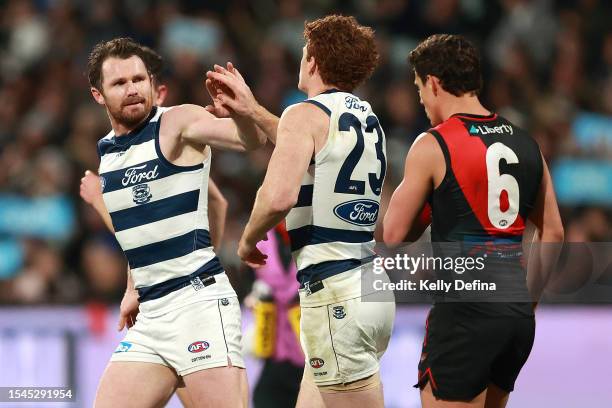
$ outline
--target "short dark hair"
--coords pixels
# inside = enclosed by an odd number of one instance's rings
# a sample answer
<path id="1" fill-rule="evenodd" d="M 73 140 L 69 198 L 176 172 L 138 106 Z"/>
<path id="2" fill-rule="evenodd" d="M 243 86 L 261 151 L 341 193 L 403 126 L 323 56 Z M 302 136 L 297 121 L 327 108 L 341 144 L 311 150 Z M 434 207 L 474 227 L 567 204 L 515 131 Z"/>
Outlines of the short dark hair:
<path id="1" fill-rule="evenodd" d="M 88 59 L 87 72 L 89 82 L 91 86 L 101 90 L 101 85 L 103 80 L 102 75 L 102 65 L 105 60 L 111 57 L 123 59 L 127 59 L 135 55 L 141 58 L 147 69 L 150 75 L 151 71 L 149 64 L 147 64 L 147 57 L 148 53 L 143 46 L 139 44 L 130 38 L 124 37 L 98 43 L 91 52 Z"/>
<path id="2" fill-rule="evenodd" d="M 142 48 L 144 52 L 144 62 L 147 69 L 157 82 L 158 84 L 160 79 L 163 74 L 165 66 L 164 65 L 163 57 L 150 47 L 144 46 Z"/>
<path id="3" fill-rule="evenodd" d="M 339 87 L 340 90 L 351 91 L 370 77 L 377 65 L 379 58 L 374 37 L 374 31 L 369 27 L 360 25 L 353 16 L 331 15 L 305 24 L 304 36 L 307 42 L 307 58 L 314 57 L 317 64 L 319 73 L 324 83 Z"/>
<path id="4" fill-rule="evenodd" d="M 458 35 L 436 34 L 429 37 L 419 44 L 409 55 L 409 62 L 420 79 L 425 83 L 427 75 L 435 76 L 439 79 L 444 90 L 456 96 L 460 96 L 466 93 L 479 93 L 482 87 L 481 65 L 478 50 L 465 37 Z"/>

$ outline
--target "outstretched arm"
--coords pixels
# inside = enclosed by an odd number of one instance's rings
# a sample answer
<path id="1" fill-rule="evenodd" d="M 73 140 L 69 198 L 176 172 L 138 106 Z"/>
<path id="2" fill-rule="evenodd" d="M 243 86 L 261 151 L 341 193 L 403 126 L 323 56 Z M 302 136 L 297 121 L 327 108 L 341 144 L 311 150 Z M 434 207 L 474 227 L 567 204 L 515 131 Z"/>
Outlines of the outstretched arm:
<path id="1" fill-rule="evenodd" d="M 267 132 L 274 132 L 276 123 L 271 115 L 257 103 L 249 89 L 237 70 L 229 63 L 230 71 L 218 66 L 215 67 L 222 72 L 208 73 L 218 75 L 222 78 L 218 81 L 211 79 L 207 80 L 206 86 L 210 93 L 213 88 L 225 87 L 225 83 L 230 84 L 236 91 L 223 95 L 223 106 L 218 98 L 213 97 L 214 106 L 205 108 L 197 105 L 186 104 L 175 107 L 166 112 L 161 123 L 161 132 L 179 136 L 184 142 L 201 147 L 208 145 L 218 148 L 245 151 L 252 150 L 264 145 L 268 137 Z M 248 105 L 244 102 L 248 96 Z M 224 113 L 214 116 L 211 112 L 216 114 Z"/>
<path id="2" fill-rule="evenodd" d="M 243 118 L 256 124 L 260 133 L 275 145 L 279 118 L 268 111 L 257 102 L 252 93 L 238 69 L 235 68 L 231 62 L 227 62 L 227 69 L 217 65 L 214 66 L 214 71 L 207 72 L 206 87 L 213 101 L 213 105 L 206 106 L 206 109 L 217 117 L 224 117 Z"/>
<path id="3" fill-rule="evenodd" d="M 314 145 L 315 135 L 327 131 L 329 118 L 318 108 L 309 104 L 298 104 L 290 107 L 284 112 L 280 120 L 278 131 L 277 143 L 270 160 L 264 181 L 257 194 L 253 210 L 239 244 L 238 255 L 251 267 L 264 265 L 266 256 L 257 250 L 256 243 L 265 238 L 267 232 L 282 220 L 296 203 L 299 193 L 302 179 L 308 168 L 311 159 L 314 153 Z"/>
<path id="4" fill-rule="evenodd" d="M 427 215 L 428 211 L 427 198 L 433 188 L 433 175 L 431 163 L 435 163 L 437 154 L 442 154 L 438 145 L 432 135 L 422 134 L 415 141 L 408 153 L 405 162 L 405 168 L 403 180 L 392 195 L 383 223 L 383 239 L 388 246 L 395 246 L 405 241 L 413 241 L 417 240 L 429 224 Z"/>
<path id="5" fill-rule="evenodd" d="M 173 134 L 177 134 L 184 142 L 198 146 L 210 145 L 212 147 L 227 150 L 246 151 L 253 150 L 264 145 L 267 138 L 259 132 L 256 125 L 251 121 L 240 118 L 216 118 L 204 108 L 198 105 L 186 104 L 177 106 L 164 113 L 160 132 Z"/>

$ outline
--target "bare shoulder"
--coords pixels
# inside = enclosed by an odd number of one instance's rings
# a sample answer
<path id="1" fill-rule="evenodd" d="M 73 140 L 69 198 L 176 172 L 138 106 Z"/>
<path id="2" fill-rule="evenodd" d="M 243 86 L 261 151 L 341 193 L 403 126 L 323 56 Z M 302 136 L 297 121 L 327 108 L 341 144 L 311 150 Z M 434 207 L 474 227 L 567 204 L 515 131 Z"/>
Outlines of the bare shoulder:
<path id="1" fill-rule="evenodd" d="M 202 107 L 198 105 L 190 104 L 184 104 L 171 107 L 163 114 L 166 119 L 170 119 L 177 124 L 182 125 L 187 124 L 195 120 L 200 120 L 208 117 L 212 120 L 214 116 Z"/>
<path id="2" fill-rule="evenodd" d="M 318 134 L 322 132 L 326 133 L 329 126 L 329 116 L 318 107 L 312 104 L 306 103 L 297 103 L 286 108 L 282 115 L 279 122 L 279 129 L 283 128 L 301 133 Z"/>
<path id="3" fill-rule="evenodd" d="M 167 135 L 181 136 L 187 139 L 191 139 L 193 133 L 198 133 L 197 129 L 208 129 L 213 123 L 216 118 L 202 107 L 198 105 L 190 104 L 175 105 L 164 112 L 160 128 L 160 133 Z"/>
<path id="4" fill-rule="evenodd" d="M 430 160 L 434 160 L 438 158 L 442 158 L 443 154 L 441 149 L 437 141 L 434 136 L 430 133 L 424 132 L 419 135 L 415 140 L 412 145 L 408 153 L 407 158 L 414 157 L 424 161 Z"/>

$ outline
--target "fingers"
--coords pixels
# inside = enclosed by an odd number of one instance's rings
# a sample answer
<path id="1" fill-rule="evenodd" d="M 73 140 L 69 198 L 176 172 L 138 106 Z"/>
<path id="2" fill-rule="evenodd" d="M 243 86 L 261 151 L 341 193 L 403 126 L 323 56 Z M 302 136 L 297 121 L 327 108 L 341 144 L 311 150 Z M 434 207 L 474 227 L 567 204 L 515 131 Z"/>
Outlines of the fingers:
<path id="1" fill-rule="evenodd" d="M 126 319 L 125 315 L 121 314 L 119 318 L 118 327 L 118 331 L 122 331 L 123 329 L 126 325 Z"/>
<path id="2" fill-rule="evenodd" d="M 233 76 L 227 75 L 224 74 L 216 71 L 207 71 L 206 75 L 208 79 L 214 80 L 219 82 L 231 89 L 234 90 L 236 86 L 235 82 L 235 78 Z M 224 68 L 220 68 L 222 69 L 226 72 Z"/>
<path id="3" fill-rule="evenodd" d="M 217 93 L 217 89 L 214 85 L 212 80 L 207 78 L 205 82 L 205 86 L 209 94 L 213 99 L 215 98 Z"/>
<path id="4" fill-rule="evenodd" d="M 228 71 L 229 71 L 235 75 L 236 77 L 237 78 L 244 82 L 244 78 L 243 77 L 239 71 L 231 62 L 227 62 Z"/>
<path id="5" fill-rule="evenodd" d="M 235 78 L 235 74 L 234 72 L 233 65 L 230 66 L 228 62 L 227 69 L 219 65 L 215 64 L 214 67 L 215 72 L 217 72 L 223 75 L 232 76 L 230 77 Z"/>

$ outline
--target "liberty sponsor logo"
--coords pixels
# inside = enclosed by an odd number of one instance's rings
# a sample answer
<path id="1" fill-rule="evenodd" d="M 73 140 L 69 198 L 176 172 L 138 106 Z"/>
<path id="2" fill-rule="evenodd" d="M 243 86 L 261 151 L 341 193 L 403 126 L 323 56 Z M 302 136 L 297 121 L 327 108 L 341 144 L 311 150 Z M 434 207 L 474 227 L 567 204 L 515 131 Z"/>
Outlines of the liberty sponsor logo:
<path id="1" fill-rule="evenodd" d="M 347 96 L 345 99 L 345 106 L 349 109 L 356 109 L 361 111 L 364 112 L 368 109 L 367 108 L 359 103 L 361 101 L 357 98 L 352 96 Z"/>
<path id="2" fill-rule="evenodd" d="M 320 358 L 311 358 L 309 361 L 310 364 L 312 368 L 317 369 L 318 369 L 324 366 L 324 360 Z"/>
<path id="3" fill-rule="evenodd" d="M 513 136 L 513 127 L 509 125 L 505 124 L 493 127 L 485 125 L 476 125 L 472 124 L 469 130 L 469 134 L 479 134 L 483 135 L 490 134 L 504 134 L 508 133 Z"/>
<path id="4" fill-rule="evenodd" d="M 132 188 L 133 201 L 137 204 L 143 204 L 147 203 L 151 200 L 152 196 L 150 192 L 150 188 L 148 184 L 140 184 L 133 187 Z"/>
<path id="5" fill-rule="evenodd" d="M 361 226 L 369 226 L 375 224 L 378 216 L 379 208 L 379 203 L 372 200 L 363 199 L 359 200 L 354 200 L 337 205 L 334 209 L 334 214 L 339 218 L 351 224 Z"/>
<path id="6" fill-rule="evenodd" d="M 191 343 L 188 347 L 188 351 L 191 353 L 198 353 L 202 352 L 206 350 L 210 347 L 209 343 L 205 341 L 197 341 L 193 343 Z"/>
<path id="7" fill-rule="evenodd" d="M 147 165 L 146 163 L 139 166 L 128 168 L 125 172 L 121 182 L 124 187 L 128 186 L 128 185 L 141 183 L 144 181 L 151 181 L 155 179 L 159 176 L 158 169 L 158 164 L 153 169 L 146 171 Z"/>
<path id="8" fill-rule="evenodd" d="M 120 342 L 115 351 L 113 352 L 116 353 L 126 352 L 132 347 L 132 343 L 128 342 Z"/>
<path id="9" fill-rule="evenodd" d="M 333 309 L 333 314 L 334 318 L 338 319 L 342 319 L 346 316 L 346 312 L 345 311 L 344 306 L 334 306 Z"/>

